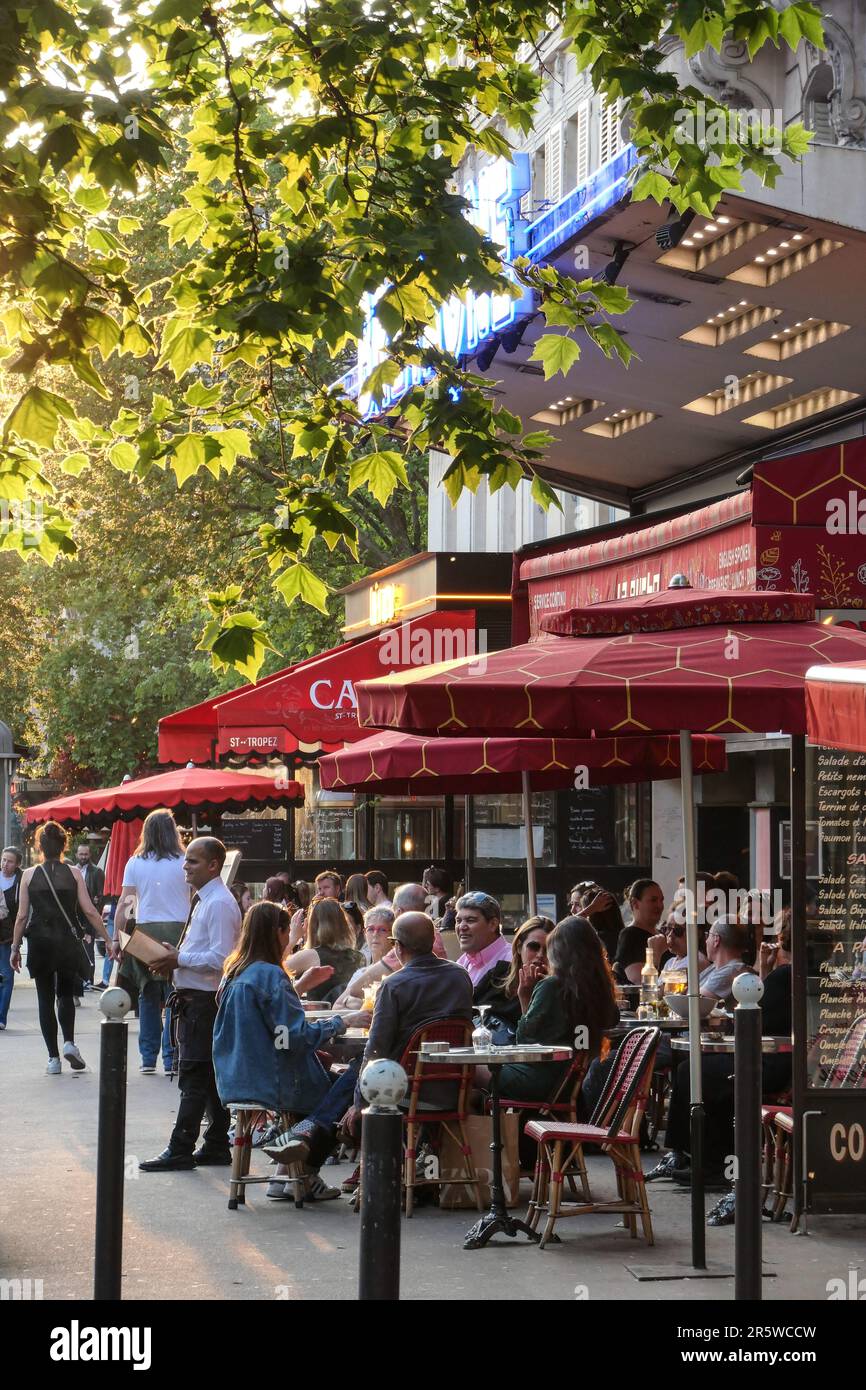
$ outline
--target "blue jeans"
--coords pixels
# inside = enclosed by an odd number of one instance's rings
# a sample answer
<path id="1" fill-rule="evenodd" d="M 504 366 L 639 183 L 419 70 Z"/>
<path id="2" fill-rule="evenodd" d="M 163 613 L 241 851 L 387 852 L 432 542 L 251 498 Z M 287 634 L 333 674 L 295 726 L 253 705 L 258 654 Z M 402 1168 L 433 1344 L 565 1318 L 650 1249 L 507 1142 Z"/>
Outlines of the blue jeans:
<path id="1" fill-rule="evenodd" d="M 11 967 L 10 962 L 12 943 L 10 942 L 0 945 L 0 1024 L 6 1024 L 14 982 L 14 972 Z"/>
<path id="2" fill-rule="evenodd" d="M 109 983 L 111 973 L 114 963 L 110 957 L 106 954 L 103 965 L 102 978 L 102 982 L 107 986 Z M 106 927 L 110 938 L 113 942 L 114 936 L 114 924 L 112 915 L 106 922 Z"/>
<path id="3" fill-rule="evenodd" d="M 168 1011 L 163 1010 L 168 987 L 166 982 L 151 980 L 144 985 L 139 997 L 139 1049 L 142 1065 L 154 1067 L 161 1046 L 164 1070 L 168 1073 L 176 1069 L 170 1039 L 170 1019 Z"/>

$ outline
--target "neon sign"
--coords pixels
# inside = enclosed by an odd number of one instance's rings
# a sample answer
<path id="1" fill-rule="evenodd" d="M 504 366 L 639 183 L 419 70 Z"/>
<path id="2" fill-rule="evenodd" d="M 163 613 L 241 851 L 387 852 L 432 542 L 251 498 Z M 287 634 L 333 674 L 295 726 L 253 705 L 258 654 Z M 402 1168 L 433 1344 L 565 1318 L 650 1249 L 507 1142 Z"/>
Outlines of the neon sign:
<path id="1" fill-rule="evenodd" d="M 482 167 L 477 178 L 468 180 L 461 190 L 469 205 L 467 217 L 490 241 L 502 248 L 506 276 L 517 283 L 509 262 L 525 250 L 527 223 L 520 218 L 519 201 L 530 189 L 530 156 L 518 153 L 512 161 L 496 158 Z M 523 289 L 518 299 L 506 294 L 477 294 L 469 290 L 463 299 L 455 296 L 440 307 L 435 323 L 426 331 L 425 340 L 456 358 L 472 353 L 483 340 L 533 310 L 532 291 Z M 357 388 L 385 358 L 389 339 L 375 313 L 376 302 L 383 289 L 376 295 L 366 295 L 363 304 L 365 323 L 358 350 Z M 433 373 L 417 364 L 406 367 L 395 381 L 380 388 L 376 400 L 368 393 L 359 393 L 359 405 L 364 418 L 379 413 L 400 398 L 411 386 L 424 383 Z"/>

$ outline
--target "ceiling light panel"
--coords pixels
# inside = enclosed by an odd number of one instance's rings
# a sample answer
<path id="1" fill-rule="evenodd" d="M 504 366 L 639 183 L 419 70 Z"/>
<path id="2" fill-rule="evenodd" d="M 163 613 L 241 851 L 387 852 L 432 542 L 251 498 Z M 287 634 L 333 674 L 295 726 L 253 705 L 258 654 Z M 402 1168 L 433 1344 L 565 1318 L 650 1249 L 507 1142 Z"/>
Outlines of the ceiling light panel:
<path id="1" fill-rule="evenodd" d="M 703 396 L 683 405 L 681 409 L 712 416 L 718 416 L 739 406 L 746 405 L 752 401 L 791 383 L 792 378 L 760 372 L 754 372 L 745 376 L 739 377 Z"/>
<path id="2" fill-rule="evenodd" d="M 603 406 L 604 402 L 590 398 L 578 399 L 567 396 L 560 400 L 552 403 L 546 408 L 531 416 L 532 420 L 560 427 L 564 426 Z"/>
<path id="3" fill-rule="evenodd" d="M 774 430 L 796 423 L 858 398 L 856 393 L 836 388 L 826 387 L 791 399 L 779 405 L 744 419 L 742 423 Z"/>
<path id="4" fill-rule="evenodd" d="M 625 434 L 648 424 L 659 417 L 653 412 L 628 408 L 622 408 L 595 424 L 585 427 L 584 432 L 610 439 L 615 439 Z"/>
<path id="5" fill-rule="evenodd" d="M 819 345 L 849 330 L 850 325 L 810 317 L 798 322 L 792 326 L 775 332 L 768 338 L 757 343 L 745 350 L 746 354 L 772 361 L 783 361 Z"/>
<path id="6" fill-rule="evenodd" d="M 765 224 L 746 222 L 735 222 L 731 217 L 702 220 L 700 225 L 694 223 L 678 246 L 657 257 L 657 263 L 686 271 L 697 272 L 716 262 L 737 252 L 750 241 L 768 230 Z"/>
<path id="7" fill-rule="evenodd" d="M 773 319 L 780 311 L 770 306 L 758 305 L 746 300 L 740 301 L 715 314 L 689 331 L 681 335 L 681 340 L 713 347 L 718 347 L 747 333 Z"/>
<path id="8" fill-rule="evenodd" d="M 785 233 L 784 237 L 757 255 L 749 262 L 727 275 L 729 280 L 765 287 L 773 285 L 798 273 L 843 247 L 844 243 L 808 233 Z"/>

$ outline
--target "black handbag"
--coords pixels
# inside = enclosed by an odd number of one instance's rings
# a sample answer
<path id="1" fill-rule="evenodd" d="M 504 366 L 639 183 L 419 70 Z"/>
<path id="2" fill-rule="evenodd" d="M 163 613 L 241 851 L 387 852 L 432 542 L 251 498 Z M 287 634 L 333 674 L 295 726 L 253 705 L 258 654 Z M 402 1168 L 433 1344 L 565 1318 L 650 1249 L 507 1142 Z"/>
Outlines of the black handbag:
<path id="1" fill-rule="evenodd" d="M 69 917 L 60 900 L 50 877 L 42 864 L 36 866 L 42 870 L 43 876 L 48 885 L 55 903 L 67 925 L 74 944 L 70 952 L 68 968 L 69 973 L 75 973 L 82 979 L 86 980 L 91 977 L 93 970 L 93 965 L 88 956 L 81 935 Z"/>

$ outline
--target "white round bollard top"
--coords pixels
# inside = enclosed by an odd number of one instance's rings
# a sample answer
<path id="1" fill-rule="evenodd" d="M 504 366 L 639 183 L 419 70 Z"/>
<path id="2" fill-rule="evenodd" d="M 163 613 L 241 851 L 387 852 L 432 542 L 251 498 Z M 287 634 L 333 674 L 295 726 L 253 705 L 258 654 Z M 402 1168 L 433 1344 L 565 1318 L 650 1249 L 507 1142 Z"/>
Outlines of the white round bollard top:
<path id="1" fill-rule="evenodd" d="M 99 1001 L 99 1008 L 106 1018 L 113 1021 L 121 1021 L 132 1008 L 132 1002 L 130 996 L 124 989 L 115 986 L 102 991 Z"/>
<path id="2" fill-rule="evenodd" d="M 395 1110 L 404 1097 L 408 1087 L 407 1075 L 399 1063 L 389 1059 L 377 1059 L 367 1064 L 360 1076 L 360 1089 L 366 1101 L 375 1109 Z"/>
<path id="3" fill-rule="evenodd" d="M 743 972 L 734 979 L 732 986 L 732 993 L 739 1007 L 753 1008 L 758 1006 L 764 992 L 764 984 L 757 975 L 747 972 Z"/>

